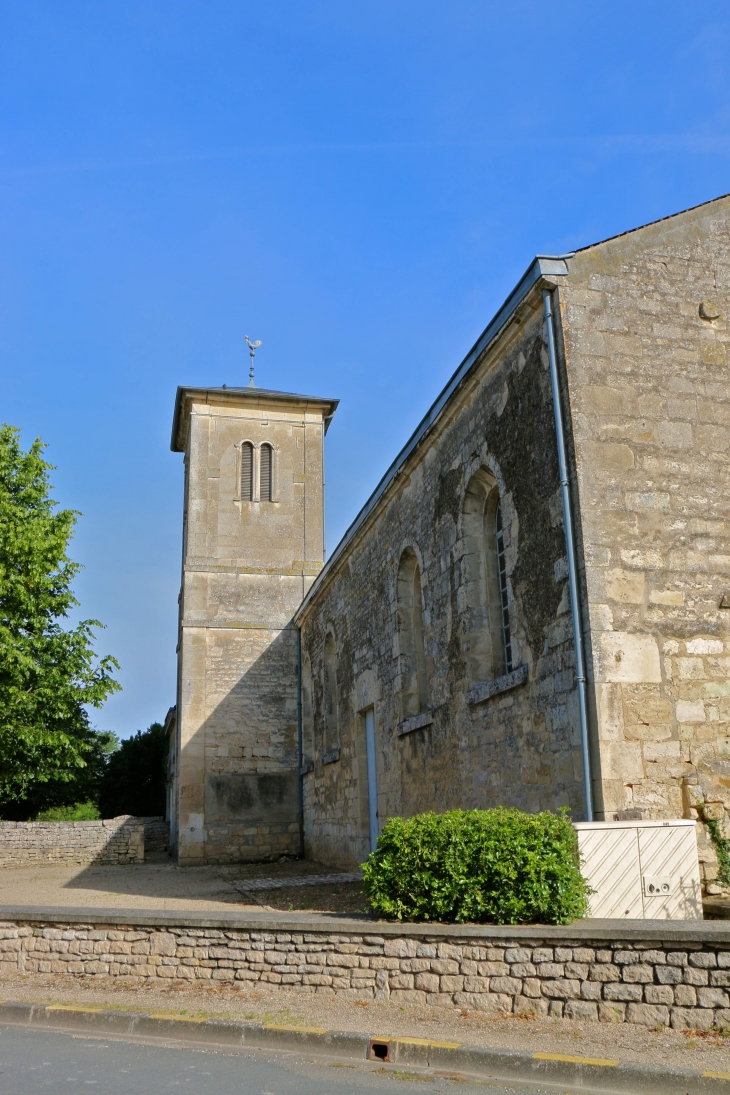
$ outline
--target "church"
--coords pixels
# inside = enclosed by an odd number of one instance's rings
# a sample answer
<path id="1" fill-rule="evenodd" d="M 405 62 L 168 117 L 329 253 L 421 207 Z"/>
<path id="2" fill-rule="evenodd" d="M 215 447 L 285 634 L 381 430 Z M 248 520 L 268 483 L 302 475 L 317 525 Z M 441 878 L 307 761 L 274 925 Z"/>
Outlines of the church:
<path id="1" fill-rule="evenodd" d="M 173 847 L 181 865 L 266 860 L 298 854 L 350 869 L 365 860 L 388 818 L 429 810 L 514 806 L 531 811 L 569 807 L 575 820 L 714 818 L 724 822 L 730 807 L 730 397 L 727 350 L 730 339 L 730 197 L 723 197 L 569 254 L 537 257 L 453 374 L 328 559 L 324 557 L 323 449 L 338 399 L 247 388 L 178 388 L 170 447 L 184 458 L 184 505 L 176 705 L 168 721 L 171 739 L 170 815 Z M 714 877 L 714 855 L 706 840 L 699 847 L 706 878 Z"/>

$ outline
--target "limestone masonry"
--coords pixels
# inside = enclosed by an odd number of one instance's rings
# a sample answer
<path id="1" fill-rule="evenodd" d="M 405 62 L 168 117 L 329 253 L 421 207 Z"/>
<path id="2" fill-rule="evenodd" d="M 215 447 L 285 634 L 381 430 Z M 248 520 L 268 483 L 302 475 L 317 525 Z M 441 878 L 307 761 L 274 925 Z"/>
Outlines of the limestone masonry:
<path id="1" fill-rule="evenodd" d="M 61 863 L 96 864 L 129 864 L 145 862 L 145 819 L 122 816 L 111 820 L 64 822 L 0 822 L 0 867 L 12 867 Z"/>
<path id="2" fill-rule="evenodd" d="M 231 930 L 202 927 L 139 927 L 71 922 L 7 921 L 0 923 L 0 960 L 4 969 L 27 973 L 77 974 L 145 979 L 205 980 L 274 985 L 294 991 L 501 1012 L 694 1029 L 730 1027 L 730 942 L 637 942 L 610 940 L 540 938 L 540 928 L 490 940 L 488 927 L 481 933 L 485 938 L 463 937 L 455 926 L 448 935 L 412 935 L 406 926 L 396 935 L 363 929 L 361 933 Z"/>
<path id="3" fill-rule="evenodd" d="M 363 860 L 386 819 L 423 810 L 513 805 L 532 810 L 569 805 L 579 821 L 586 803 L 564 513 L 561 497 L 544 291 L 555 315 L 556 356 L 575 532 L 580 630 L 586 651 L 589 783 L 599 821 L 621 817 L 727 819 L 730 802 L 730 512 L 728 343 L 730 339 L 730 198 L 725 197 L 567 255 L 537 259 L 464 361 L 323 567 L 323 436 L 337 401 L 246 389 L 179 389 L 172 448 L 185 454 L 185 508 L 172 840 L 181 862 L 264 859 L 303 850 L 321 860 L 350 868 Z M 618 979 L 616 985 L 652 985 L 650 996 L 614 998 L 633 1007 L 682 1008 L 652 964 L 651 981 Z M 702 826 L 697 825 L 705 880 L 714 879 L 717 863 Z M 611 981 L 566 978 L 605 987 L 585 1004 L 609 1004 Z M 666 970 L 699 970 L 688 960 Z"/>

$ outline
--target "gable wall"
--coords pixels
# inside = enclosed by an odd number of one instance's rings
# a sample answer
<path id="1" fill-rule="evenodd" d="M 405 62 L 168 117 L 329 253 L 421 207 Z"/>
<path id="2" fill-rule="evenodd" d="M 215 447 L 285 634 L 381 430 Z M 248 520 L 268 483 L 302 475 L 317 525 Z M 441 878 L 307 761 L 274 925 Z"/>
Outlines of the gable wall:
<path id="1" fill-rule="evenodd" d="M 724 199 L 575 255 L 559 290 L 576 456 L 590 617 L 590 635 L 603 802 L 596 803 L 609 820 L 615 810 L 637 807 L 649 818 L 690 816 L 693 798 L 702 798 L 717 815 L 730 806 L 730 612 L 718 608 L 723 593 L 730 588 L 730 470 L 727 463 L 730 402 L 727 349 L 730 338 L 730 232 L 728 199 Z M 705 300 L 718 303 L 724 315 L 715 321 L 701 318 L 698 305 Z M 714 857 L 705 842 L 702 854 L 712 875 Z"/>

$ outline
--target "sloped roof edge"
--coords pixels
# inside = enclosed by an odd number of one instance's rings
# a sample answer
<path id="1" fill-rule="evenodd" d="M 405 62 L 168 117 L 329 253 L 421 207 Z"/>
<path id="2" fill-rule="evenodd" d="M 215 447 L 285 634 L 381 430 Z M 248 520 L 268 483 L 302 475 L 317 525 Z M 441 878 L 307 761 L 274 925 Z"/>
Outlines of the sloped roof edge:
<path id="1" fill-rule="evenodd" d="M 636 227 L 595 242 L 580 248 L 576 248 L 573 254 L 577 254 L 641 231 L 646 228 L 671 220 L 725 199 L 730 197 L 730 193 L 726 193 L 693 206 L 646 223 Z"/>
<path id="2" fill-rule="evenodd" d="M 454 394 L 492 342 L 496 339 L 518 306 L 537 282 L 545 276 L 566 276 L 568 272 L 567 260 L 573 252 L 558 256 L 536 256 L 524 275 L 463 360 L 387 470 L 368 499 L 344 534 L 312 585 L 294 616 L 294 621 L 297 625 L 306 609 L 358 531 L 375 508 L 412 453 L 435 423 Z"/>

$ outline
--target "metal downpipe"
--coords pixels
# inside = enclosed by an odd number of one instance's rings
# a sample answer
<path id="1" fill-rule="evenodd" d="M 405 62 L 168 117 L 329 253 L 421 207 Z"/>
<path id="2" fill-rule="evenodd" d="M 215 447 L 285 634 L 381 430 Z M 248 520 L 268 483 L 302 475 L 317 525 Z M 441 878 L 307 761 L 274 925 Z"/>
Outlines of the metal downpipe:
<path id="1" fill-rule="evenodd" d="M 565 439 L 561 403 L 551 291 L 543 289 L 544 314 L 547 332 L 549 363 L 555 422 L 567 557 L 569 585 L 576 664 L 575 668 L 578 693 L 586 821 L 593 821 L 592 779 L 589 746 L 585 664 L 580 607 L 580 594 L 576 561 L 575 540 L 566 455 Z"/>
<path id="2" fill-rule="evenodd" d="M 301 629 L 297 627 L 297 743 L 298 765 L 298 810 L 299 832 L 299 857 L 304 859 L 304 808 L 303 767 L 303 722 L 302 699 L 302 660 Z"/>

